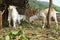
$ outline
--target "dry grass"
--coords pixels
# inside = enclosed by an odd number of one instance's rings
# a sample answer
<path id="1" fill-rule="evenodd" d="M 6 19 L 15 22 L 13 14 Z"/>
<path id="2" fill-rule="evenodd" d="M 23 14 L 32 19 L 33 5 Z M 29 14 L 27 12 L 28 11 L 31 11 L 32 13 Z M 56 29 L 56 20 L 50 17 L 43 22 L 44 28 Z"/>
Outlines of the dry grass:
<path id="1" fill-rule="evenodd" d="M 27 38 L 29 40 L 60 40 L 60 27 L 56 27 L 54 23 L 54 21 L 52 24 L 50 29 L 47 28 L 41 29 L 41 23 L 37 21 L 30 24 L 25 22 L 24 22 L 19 25 L 21 26 L 19 26 L 15 29 L 11 27 L 6 27 L 1 30 L 0 31 L 0 39 L 2 40 L 6 40 L 4 39 L 7 34 L 8 36 L 10 32 L 14 32 L 15 31 L 16 32 L 22 30 L 23 30 L 25 38 Z M 13 38 L 10 40 L 15 40 Z M 59 26 L 60 26 L 60 25 L 59 24 Z M 16 38 L 15 37 L 15 39 L 16 39 Z"/>

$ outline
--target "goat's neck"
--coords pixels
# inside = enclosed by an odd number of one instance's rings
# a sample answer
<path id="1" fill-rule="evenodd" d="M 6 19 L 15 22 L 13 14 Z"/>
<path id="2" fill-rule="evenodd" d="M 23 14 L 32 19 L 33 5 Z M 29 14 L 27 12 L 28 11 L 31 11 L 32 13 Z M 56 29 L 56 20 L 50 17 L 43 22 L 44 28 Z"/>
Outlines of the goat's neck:
<path id="1" fill-rule="evenodd" d="M 15 8 L 13 8 L 13 12 L 18 13 L 17 9 Z"/>

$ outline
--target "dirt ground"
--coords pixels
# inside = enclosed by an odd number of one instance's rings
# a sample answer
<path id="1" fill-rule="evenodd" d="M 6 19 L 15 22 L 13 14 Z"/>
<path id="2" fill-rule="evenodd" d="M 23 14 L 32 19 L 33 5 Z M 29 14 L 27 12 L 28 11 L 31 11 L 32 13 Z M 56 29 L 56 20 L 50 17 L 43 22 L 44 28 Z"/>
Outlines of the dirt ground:
<path id="1" fill-rule="evenodd" d="M 0 31 L 0 38 L 1 40 L 5 40 L 5 36 L 8 35 L 9 35 L 10 32 L 14 32 L 15 31 L 15 32 L 21 30 L 21 28 L 24 32 L 25 37 L 29 40 L 60 40 L 60 25 L 59 23 L 59 27 L 56 27 L 55 23 L 53 21 L 50 28 L 45 27 L 43 30 L 41 27 L 41 22 L 35 21 L 37 22 L 30 23 L 32 24 L 24 22 L 22 23 L 18 26 L 16 27 L 18 28 L 14 29 L 13 27 L 5 27 L 1 30 Z M 15 38 L 16 39 L 11 38 L 13 39 L 9 39 L 12 40 L 18 40 Z"/>

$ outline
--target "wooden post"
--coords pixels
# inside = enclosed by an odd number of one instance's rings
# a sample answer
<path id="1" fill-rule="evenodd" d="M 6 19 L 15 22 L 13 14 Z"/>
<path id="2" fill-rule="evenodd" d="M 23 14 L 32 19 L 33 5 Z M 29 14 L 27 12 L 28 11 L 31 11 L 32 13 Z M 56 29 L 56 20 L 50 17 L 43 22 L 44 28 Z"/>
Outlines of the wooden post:
<path id="1" fill-rule="evenodd" d="M 2 13 L 0 11 L 0 31 L 2 28 Z"/>
<path id="2" fill-rule="evenodd" d="M 5 11 L 5 10 L 2 11 L 4 12 L 0 11 L 0 31 L 2 28 L 2 16 Z"/>
<path id="3" fill-rule="evenodd" d="M 51 22 L 50 16 L 50 12 L 52 8 L 52 0 L 48 0 L 50 1 L 49 4 L 49 8 L 47 16 L 47 27 L 50 28 L 50 23 L 51 25 L 50 20 Z"/>

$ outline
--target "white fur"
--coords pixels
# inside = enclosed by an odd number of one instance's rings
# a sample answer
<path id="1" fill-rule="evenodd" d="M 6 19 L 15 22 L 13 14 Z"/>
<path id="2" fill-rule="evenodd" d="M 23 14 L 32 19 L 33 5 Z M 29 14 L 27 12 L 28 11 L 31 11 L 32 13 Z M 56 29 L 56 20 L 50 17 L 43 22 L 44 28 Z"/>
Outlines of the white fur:
<path id="1" fill-rule="evenodd" d="M 42 10 L 38 13 L 37 14 L 32 16 L 29 18 L 30 22 L 33 21 L 38 18 L 38 19 L 42 18 L 42 28 L 46 27 L 45 26 L 45 24 L 47 17 L 46 19 L 47 15 L 48 11 L 47 12 L 48 9 L 49 8 Z M 56 12 L 54 8 L 53 11 L 50 12 L 50 18 L 53 17 L 57 26 L 58 26 L 58 23 L 56 15 L 57 12 Z M 46 13 L 45 14 L 45 12 L 46 12 Z"/>
<path id="2" fill-rule="evenodd" d="M 17 22 L 18 20 L 19 24 L 22 19 L 24 20 L 25 19 L 25 15 L 19 15 L 17 9 L 16 11 L 16 7 L 15 6 L 11 6 L 11 4 L 8 9 L 9 12 L 8 17 L 9 26 L 11 26 L 10 23 L 12 18 L 13 22 L 13 27 L 16 27 L 16 20 Z"/>
<path id="3" fill-rule="evenodd" d="M 35 15 L 34 15 L 29 18 L 29 22 L 31 22 L 39 18 Z"/>

